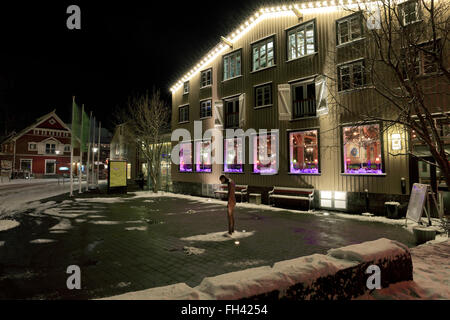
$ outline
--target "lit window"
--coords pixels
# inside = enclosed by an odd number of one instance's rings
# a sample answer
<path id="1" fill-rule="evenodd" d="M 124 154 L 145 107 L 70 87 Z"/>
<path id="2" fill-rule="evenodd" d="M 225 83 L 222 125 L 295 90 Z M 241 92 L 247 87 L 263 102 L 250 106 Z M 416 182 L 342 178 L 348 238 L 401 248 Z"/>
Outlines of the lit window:
<path id="1" fill-rule="evenodd" d="M 363 60 L 358 61 L 342 65 L 338 67 L 338 90 L 341 91 L 354 89 L 362 87 L 366 84 L 365 69 Z"/>
<path id="2" fill-rule="evenodd" d="M 212 171 L 211 150 L 211 141 L 197 141 L 195 144 L 195 150 L 196 154 L 195 158 L 196 170 L 198 172 L 210 172 Z"/>
<path id="3" fill-rule="evenodd" d="M 380 124 L 371 124 L 373 125 L 353 126 L 343 127 L 343 137 L 344 171 L 345 173 L 356 174 L 383 174 L 381 142 L 380 131 Z"/>
<path id="4" fill-rule="evenodd" d="M 201 88 L 209 86 L 212 84 L 212 69 L 207 69 L 209 70 L 202 71 L 201 74 Z"/>
<path id="5" fill-rule="evenodd" d="M 255 88 L 255 107 L 261 107 L 268 106 L 272 105 L 272 86 L 271 84 L 268 84 L 256 87 Z"/>
<path id="6" fill-rule="evenodd" d="M 179 171 L 182 172 L 192 172 L 192 144 L 189 142 L 185 143 L 180 143 L 179 160 L 180 160 L 179 167 Z"/>
<path id="7" fill-rule="evenodd" d="M 362 31 L 361 14 L 357 13 L 356 15 L 352 15 L 339 20 L 336 22 L 337 40 L 338 45 L 342 44 L 358 39 L 360 39 L 362 35 Z"/>
<path id="8" fill-rule="evenodd" d="M 210 117 L 212 116 L 211 101 L 212 100 L 207 100 L 200 102 L 200 118 L 205 118 Z"/>
<path id="9" fill-rule="evenodd" d="M 237 137 L 235 138 L 225 139 L 224 144 L 224 154 L 225 158 L 224 165 L 224 172 L 235 173 L 243 173 L 244 147 L 244 137 Z"/>
<path id="10" fill-rule="evenodd" d="M 189 81 L 185 81 L 187 82 L 184 82 L 183 90 L 183 94 L 185 94 L 189 93 Z"/>
<path id="11" fill-rule="evenodd" d="M 290 173 L 299 174 L 319 174 L 319 159 L 318 136 L 318 130 L 309 130 L 311 131 L 289 132 L 290 160 Z"/>
<path id="12" fill-rule="evenodd" d="M 241 75 L 241 50 L 239 50 L 224 56 L 223 61 L 224 70 L 223 77 L 224 80 L 230 79 Z"/>
<path id="13" fill-rule="evenodd" d="M 293 110 L 293 117 L 294 119 L 306 117 L 316 116 L 316 101 L 315 84 L 312 80 L 311 81 L 298 83 L 292 85 L 292 92 L 293 102 L 292 106 Z"/>
<path id="14" fill-rule="evenodd" d="M 296 59 L 297 58 L 314 53 L 316 52 L 315 33 L 314 35 L 315 23 L 314 21 L 312 22 L 308 22 L 288 31 L 287 34 L 288 60 Z"/>
<path id="15" fill-rule="evenodd" d="M 276 174 L 278 171 L 278 134 L 274 133 L 268 134 L 262 134 L 253 136 L 253 173 L 270 174 Z"/>
<path id="16" fill-rule="evenodd" d="M 46 153 L 49 154 L 55 154 L 56 148 L 56 144 L 46 144 Z"/>
<path id="17" fill-rule="evenodd" d="M 179 123 L 186 122 L 190 121 L 189 120 L 189 107 L 190 106 L 187 105 L 179 107 Z"/>
<path id="18" fill-rule="evenodd" d="M 252 64 L 252 71 L 255 71 L 275 65 L 274 44 L 274 38 L 272 37 L 267 39 L 266 39 L 252 45 L 252 57 L 253 55 Z"/>
<path id="19" fill-rule="evenodd" d="M 419 6 L 418 1 L 414 0 L 410 1 L 408 1 L 403 3 L 399 5 L 400 14 L 401 22 L 405 25 L 406 25 L 419 21 Z"/>

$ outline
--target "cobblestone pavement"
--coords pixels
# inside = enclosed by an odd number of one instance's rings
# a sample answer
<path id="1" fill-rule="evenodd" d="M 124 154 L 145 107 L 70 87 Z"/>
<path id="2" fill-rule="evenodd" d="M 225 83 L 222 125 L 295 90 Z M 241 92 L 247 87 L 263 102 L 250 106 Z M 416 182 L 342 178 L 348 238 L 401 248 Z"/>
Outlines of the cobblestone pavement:
<path id="1" fill-rule="evenodd" d="M 225 241 L 187 241 L 180 238 L 227 231 L 225 205 L 215 202 L 207 203 L 189 199 L 182 199 L 165 196 L 149 198 L 132 198 L 128 195 L 108 202 L 103 198 L 79 199 L 72 201 L 65 196 L 50 200 L 56 201 L 52 208 L 44 210 L 37 209 L 14 216 L 21 226 L 0 233 L 0 299 L 87 299 L 103 297 L 181 282 L 195 287 L 205 277 L 262 265 L 270 265 L 278 261 L 318 253 L 325 253 L 329 249 L 385 237 L 413 246 L 413 236 L 400 226 L 371 222 L 356 221 L 331 215 L 327 216 L 237 207 L 235 213 L 237 230 L 255 234 L 241 239 L 237 245 L 233 239 Z M 66 270 L 69 265 L 77 265 L 81 267 L 82 290 L 67 290 L 66 285 L 67 276 Z M 205 250 L 189 254 L 184 249 L 185 245 Z"/>

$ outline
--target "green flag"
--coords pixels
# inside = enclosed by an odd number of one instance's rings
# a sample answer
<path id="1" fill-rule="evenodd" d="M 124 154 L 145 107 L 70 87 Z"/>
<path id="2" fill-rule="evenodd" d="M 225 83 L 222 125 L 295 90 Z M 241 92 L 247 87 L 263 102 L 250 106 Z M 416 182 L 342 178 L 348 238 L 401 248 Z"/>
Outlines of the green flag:
<path id="1" fill-rule="evenodd" d="M 73 148 L 78 147 L 81 136 L 81 118 L 80 109 L 77 105 L 74 97 L 73 101 L 72 110 L 72 114 L 71 135 L 71 143 Z"/>
<path id="2" fill-rule="evenodd" d="M 81 143 L 82 147 L 81 148 L 83 152 L 87 152 L 88 150 L 88 145 L 90 137 L 90 127 L 91 127 L 90 123 L 90 119 L 89 117 L 84 110 L 84 106 L 83 104 L 82 113 L 82 119 L 81 124 L 82 122 L 81 129 Z"/>

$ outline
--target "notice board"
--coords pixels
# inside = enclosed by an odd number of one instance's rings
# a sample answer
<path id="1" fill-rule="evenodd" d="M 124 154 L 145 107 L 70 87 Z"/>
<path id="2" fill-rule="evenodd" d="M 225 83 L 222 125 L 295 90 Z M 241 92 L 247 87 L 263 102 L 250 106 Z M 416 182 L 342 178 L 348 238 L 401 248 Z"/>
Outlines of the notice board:
<path id="1" fill-rule="evenodd" d="M 127 162 L 125 161 L 119 161 L 111 160 L 109 161 L 109 165 L 108 186 L 111 188 L 122 187 L 126 187 L 127 185 Z"/>
<path id="2" fill-rule="evenodd" d="M 412 189 L 409 202 L 407 211 L 406 218 L 414 221 L 419 222 L 421 218 L 424 205 L 427 198 L 427 194 L 429 185 L 425 184 L 414 183 Z"/>

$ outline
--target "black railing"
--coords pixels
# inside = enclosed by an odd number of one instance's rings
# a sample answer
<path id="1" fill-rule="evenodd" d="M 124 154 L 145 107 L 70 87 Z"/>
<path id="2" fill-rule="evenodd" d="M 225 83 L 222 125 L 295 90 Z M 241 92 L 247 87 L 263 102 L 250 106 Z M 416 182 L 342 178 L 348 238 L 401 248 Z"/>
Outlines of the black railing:
<path id="1" fill-rule="evenodd" d="M 310 99 L 298 100 L 293 101 L 293 116 L 294 118 L 298 118 L 316 116 L 316 99 L 314 98 L 308 98 Z"/>

